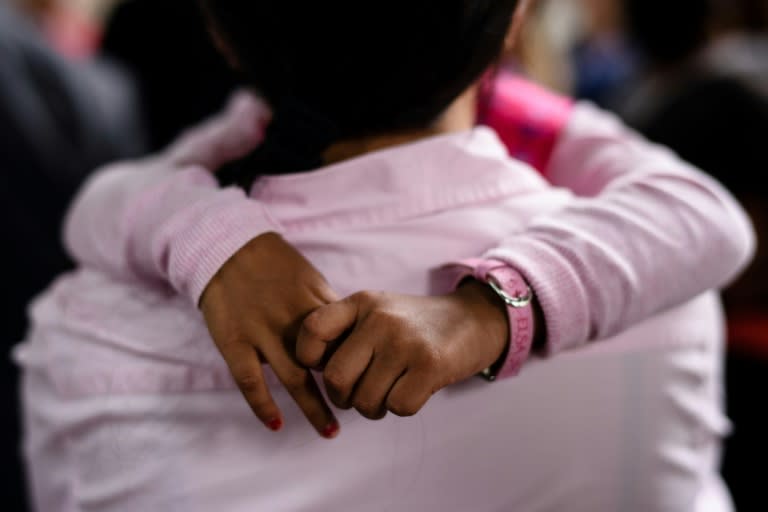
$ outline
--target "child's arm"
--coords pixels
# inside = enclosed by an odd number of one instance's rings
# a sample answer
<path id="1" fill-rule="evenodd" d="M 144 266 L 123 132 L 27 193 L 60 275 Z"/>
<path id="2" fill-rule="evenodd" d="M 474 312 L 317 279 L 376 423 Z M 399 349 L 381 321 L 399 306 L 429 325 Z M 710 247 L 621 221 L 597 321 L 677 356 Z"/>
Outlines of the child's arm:
<path id="1" fill-rule="evenodd" d="M 531 227 L 484 256 L 501 260 L 521 272 L 533 288 L 545 314 L 548 350 L 556 351 L 615 333 L 659 311 L 711 289 L 724 285 L 744 266 L 754 249 L 754 237 L 744 212 L 721 186 L 660 148 L 648 144 L 607 115 L 586 105 L 567 110 L 566 127 L 557 135 L 552 155 L 546 159 L 545 175 L 555 184 L 569 188 L 582 198 L 566 209 L 538 220 Z M 67 225 L 69 246 L 79 261 L 124 272 L 140 273 L 168 282 L 196 303 L 210 280 L 224 264 L 250 240 L 265 232 L 278 229 L 257 203 L 236 190 L 216 190 L 214 179 L 198 167 L 180 173 L 148 166 L 139 174 L 127 169 L 104 174 L 82 194 Z"/>
<path id="2" fill-rule="evenodd" d="M 546 351 L 553 353 L 619 332 L 657 312 L 727 283 L 750 259 L 756 241 L 744 211 L 722 187 L 661 148 L 651 145 L 626 129 L 612 117 L 589 106 L 576 106 L 554 145 L 554 153 L 546 158 L 545 173 L 553 183 L 569 188 L 582 198 L 564 209 L 541 217 L 522 233 L 507 240 L 481 258 L 447 266 L 435 292 L 454 291 L 429 298 L 362 292 L 315 310 L 305 321 L 297 340 L 297 356 L 304 365 L 315 365 L 325 360 L 324 378 L 329 398 L 339 407 L 355 407 L 362 415 L 376 420 L 390 411 L 401 416 L 415 415 L 439 389 L 492 367 L 501 378 L 517 374 L 537 337 L 529 326 L 543 326 Z M 472 275 L 482 282 L 492 276 L 513 301 L 508 307 L 487 286 L 464 279 Z M 534 320 L 537 305 L 544 311 L 545 323 Z M 525 280 L 536 293 L 534 301 L 527 293 Z"/>
<path id="3" fill-rule="evenodd" d="M 220 189 L 212 172 L 227 162 L 241 157 L 256 147 L 262 138 L 263 125 L 269 114 L 263 104 L 252 95 L 241 93 L 235 97 L 225 111 L 204 124 L 191 130 L 163 154 L 143 160 L 117 163 L 96 172 L 82 188 L 69 211 L 64 228 L 65 245 L 76 262 L 122 277 L 141 277 L 169 283 L 196 304 L 206 285 L 226 261 L 249 241 L 262 233 L 275 230 L 275 225 L 258 202 L 248 200 L 243 190 L 234 188 Z"/>
<path id="4" fill-rule="evenodd" d="M 164 154 L 144 161 L 118 164 L 97 173 L 80 194 L 71 211 L 66 227 L 67 246 L 78 262 L 130 279 L 141 277 L 167 282 L 199 304 L 214 341 L 229 367 L 233 377 L 253 411 L 269 429 L 279 430 L 284 422 L 282 414 L 272 398 L 262 372 L 262 363 L 268 363 L 318 433 L 329 438 L 338 434 L 338 423 L 308 369 L 299 366 L 288 352 L 283 342 L 307 314 L 337 298 L 323 276 L 288 244 L 275 234 L 258 235 L 277 229 L 258 202 L 249 200 L 241 189 L 220 189 L 210 171 L 253 150 L 260 141 L 265 110 L 253 96 L 241 95 L 233 100 L 226 112 L 188 133 Z M 259 307 L 269 301 L 271 308 Z M 199 300 L 205 289 L 206 300 Z"/>
<path id="5" fill-rule="evenodd" d="M 579 198 L 571 206 L 538 219 L 522 233 L 507 240 L 485 255 L 486 259 L 504 261 L 522 275 L 534 291 L 545 318 L 547 351 L 552 353 L 612 335 L 660 311 L 681 303 L 706 290 L 724 286 L 742 270 L 751 258 L 755 248 L 755 237 L 748 217 L 731 195 L 715 181 L 683 162 L 669 151 L 649 143 L 630 131 L 612 116 L 587 105 L 574 106 L 543 173 L 552 184 L 572 190 Z"/>

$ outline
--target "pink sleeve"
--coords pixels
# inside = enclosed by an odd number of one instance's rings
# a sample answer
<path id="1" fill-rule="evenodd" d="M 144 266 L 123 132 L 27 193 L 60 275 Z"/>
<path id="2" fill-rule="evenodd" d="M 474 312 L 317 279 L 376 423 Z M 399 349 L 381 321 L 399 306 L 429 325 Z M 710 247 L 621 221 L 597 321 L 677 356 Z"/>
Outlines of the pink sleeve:
<path id="1" fill-rule="evenodd" d="M 715 181 L 683 162 L 668 150 L 652 145 L 626 128 L 614 117 L 591 106 L 578 104 L 574 109 L 549 161 L 545 175 L 553 185 L 569 189 L 580 197 L 566 208 L 539 218 L 523 233 L 506 240 L 484 257 L 505 261 L 522 274 L 534 290 L 546 319 L 548 351 L 553 353 L 612 335 L 658 312 L 679 304 L 707 290 L 724 286 L 744 268 L 755 251 L 755 237 L 748 217 L 732 196 Z"/>
<path id="2" fill-rule="evenodd" d="M 196 304 L 209 281 L 227 260 L 249 241 L 264 232 L 277 230 L 277 226 L 259 203 L 248 199 L 244 191 L 236 188 L 221 189 L 210 171 L 225 162 L 243 155 L 256 146 L 261 138 L 265 114 L 263 105 L 250 94 L 240 94 L 234 98 L 225 112 L 189 132 L 161 156 L 141 161 L 118 163 L 95 173 L 78 194 L 65 223 L 64 235 L 66 248 L 77 262 L 126 278 L 137 277 L 168 283 Z"/>
<path id="3" fill-rule="evenodd" d="M 248 200 L 243 190 L 236 188 L 220 189 L 210 172 L 200 167 L 168 170 L 128 163 L 117 165 L 100 172 L 86 186 L 71 210 L 65 225 L 65 244 L 76 262 L 106 271 L 119 277 L 139 277 L 168 283 L 196 304 L 209 281 L 227 260 L 249 241 L 260 234 L 278 229 L 258 202 Z"/>

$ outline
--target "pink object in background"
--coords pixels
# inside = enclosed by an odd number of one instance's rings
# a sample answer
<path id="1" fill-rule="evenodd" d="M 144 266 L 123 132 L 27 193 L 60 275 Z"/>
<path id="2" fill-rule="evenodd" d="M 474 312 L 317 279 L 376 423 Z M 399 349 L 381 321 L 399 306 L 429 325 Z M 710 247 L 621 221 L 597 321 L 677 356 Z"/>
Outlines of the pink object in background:
<path id="1" fill-rule="evenodd" d="M 501 72 L 494 80 L 481 101 L 481 113 L 480 124 L 487 125 L 495 130 L 513 158 L 525 162 L 543 173 L 548 166 L 559 138 L 571 115 L 574 102 L 568 98 L 553 93 L 533 83 L 507 72 Z"/>
<path id="2" fill-rule="evenodd" d="M 57 6 L 52 9 L 50 13 L 44 16 L 42 23 L 44 34 L 52 46 L 63 56 L 76 59 L 82 59 L 92 57 L 101 42 L 102 34 L 100 27 L 89 18 L 78 10 L 64 6 Z"/>

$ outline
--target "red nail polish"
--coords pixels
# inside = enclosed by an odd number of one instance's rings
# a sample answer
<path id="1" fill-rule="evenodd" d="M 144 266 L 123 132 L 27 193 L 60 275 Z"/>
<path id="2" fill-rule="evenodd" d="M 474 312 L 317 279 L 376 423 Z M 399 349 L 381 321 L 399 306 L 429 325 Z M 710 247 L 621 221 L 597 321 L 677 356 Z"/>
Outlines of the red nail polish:
<path id="1" fill-rule="evenodd" d="M 333 422 L 324 428 L 322 432 L 322 436 L 329 439 L 335 438 L 338 434 L 340 430 L 340 426 L 337 422 Z"/>
<path id="2" fill-rule="evenodd" d="M 283 423 L 282 419 L 278 418 L 274 418 L 276 419 L 271 420 L 267 425 L 271 430 L 276 432 L 282 429 Z"/>

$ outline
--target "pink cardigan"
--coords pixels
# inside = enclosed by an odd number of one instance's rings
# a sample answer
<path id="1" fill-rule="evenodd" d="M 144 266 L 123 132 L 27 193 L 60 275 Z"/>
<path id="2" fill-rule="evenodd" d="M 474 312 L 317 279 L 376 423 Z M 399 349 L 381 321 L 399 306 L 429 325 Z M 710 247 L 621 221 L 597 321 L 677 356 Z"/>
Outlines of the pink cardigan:
<path id="1" fill-rule="evenodd" d="M 720 440 L 729 428 L 719 403 L 722 319 L 717 298 L 706 291 L 726 284 L 748 260 L 755 241 L 743 211 L 721 187 L 664 150 L 645 143 L 607 115 L 583 104 L 573 108 L 544 173 L 555 189 L 529 167 L 508 158 L 506 148 L 492 131 L 482 128 L 381 151 L 309 173 L 259 179 L 248 198 L 238 189 L 219 190 L 204 166 L 214 166 L 222 154 L 235 154 L 258 138 L 258 107 L 243 97 L 231 111 L 154 160 L 116 165 L 94 176 L 77 201 L 67 224 L 67 242 L 83 268 L 58 280 L 32 307 L 33 328 L 15 356 L 24 369 L 25 445 L 34 498 L 40 511 L 220 510 L 549 510 L 594 511 L 730 510 L 729 500 L 717 473 Z M 428 272 L 444 263 L 480 255 L 504 260 L 527 276 L 545 311 L 551 353 L 609 338 L 547 360 L 531 360 L 519 377 L 490 385 L 472 380 L 437 394 L 417 417 L 368 422 L 353 412 L 339 412 L 343 434 L 332 443 L 318 438 L 271 373 L 267 372 L 275 397 L 286 416 L 286 430 L 277 435 L 262 430 L 234 386 L 194 304 L 209 278 L 243 243 L 264 230 L 278 230 L 324 273 L 340 294 L 375 288 L 417 294 L 441 291 Z"/>
<path id="2" fill-rule="evenodd" d="M 754 253 L 755 239 L 749 219 L 733 197 L 712 179 L 676 158 L 665 148 L 651 146 L 609 115 L 583 104 L 573 108 L 569 102 L 521 81 L 508 78 L 487 121 L 496 127 L 509 150 L 539 168 L 551 185 L 570 190 L 577 198 L 566 207 L 535 218 L 534 222 L 484 250 L 484 257 L 502 259 L 518 270 L 532 284 L 546 316 L 549 352 L 556 352 L 613 334 L 704 291 L 725 286 L 746 266 Z M 169 283 L 195 305 L 211 277 L 247 241 L 266 231 L 286 232 L 292 225 L 278 222 L 261 201 L 248 200 L 240 189 L 220 190 L 207 168 L 259 140 L 267 109 L 257 100 L 243 94 L 233 102 L 228 114 L 189 134 L 161 158 L 145 163 L 122 162 L 95 174 L 74 203 L 65 228 L 65 243 L 74 259 L 84 265 L 124 277 L 140 276 Z M 332 188 L 318 184 L 317 195 L 331 194 Z M 225 141 L 230 147 L 218 147 L 213 141 Z M 237 134 L 222 138 L 221 131 Z M 524 135 L 536 130 L 533 140 Z M 522 148 L 534 148 L 525 155 Z"/>

